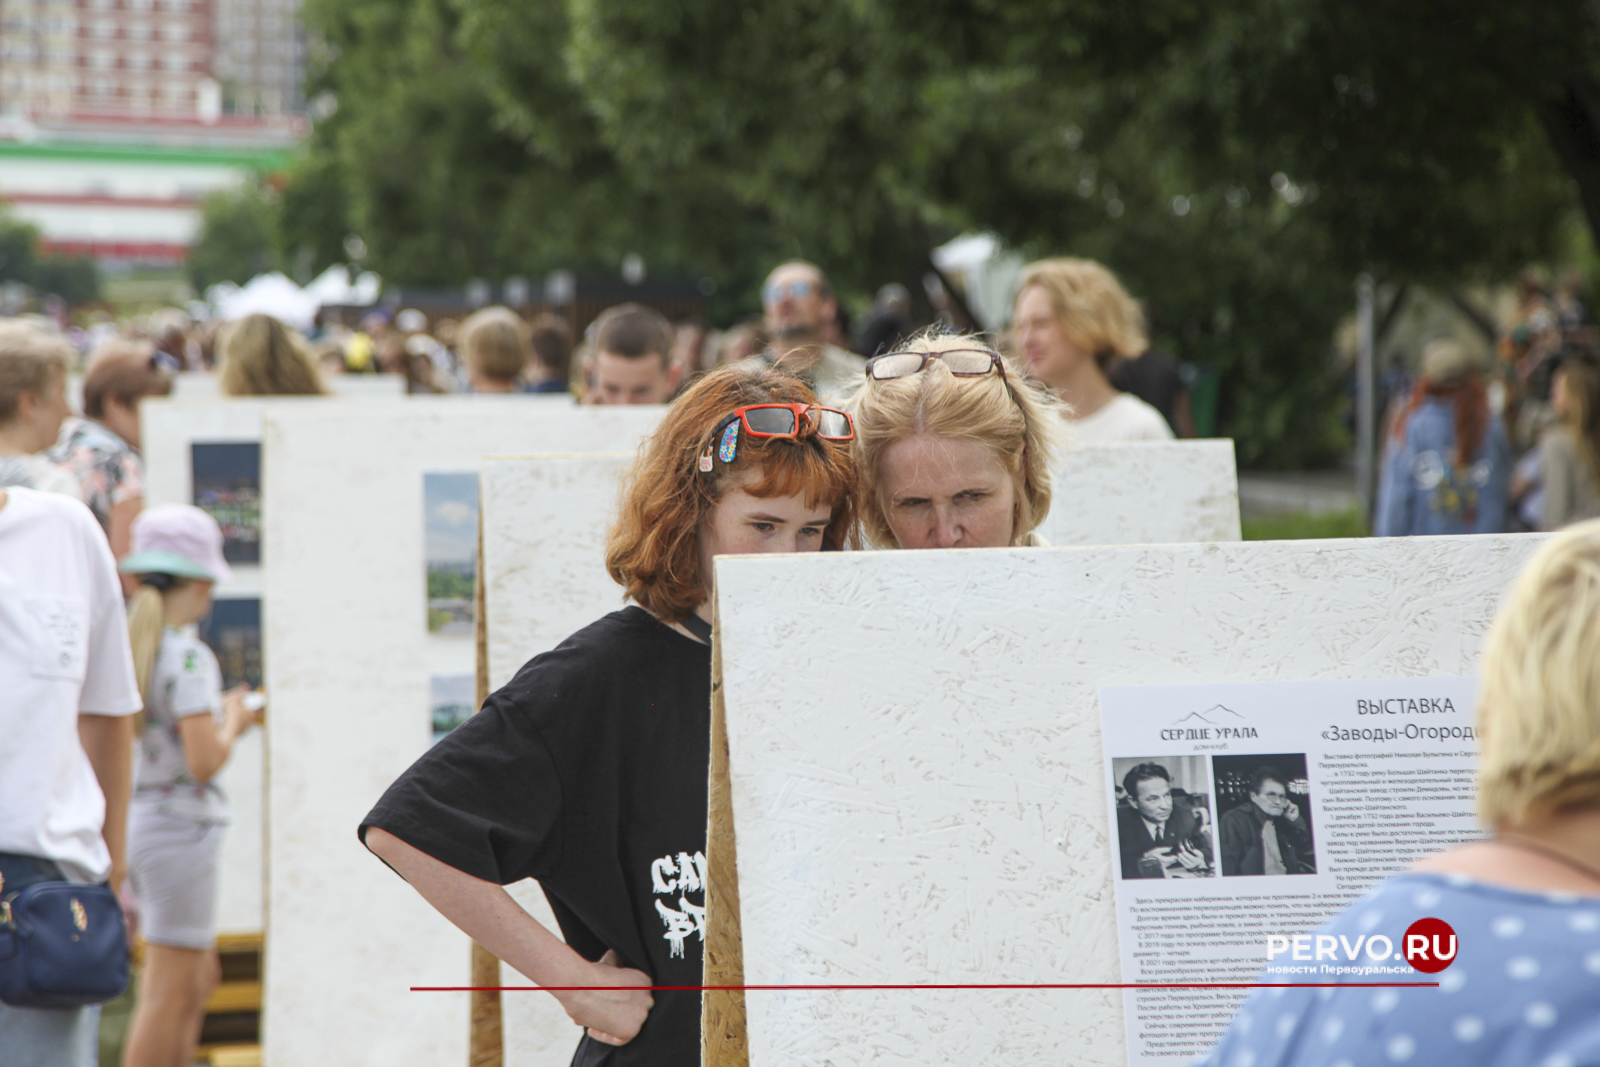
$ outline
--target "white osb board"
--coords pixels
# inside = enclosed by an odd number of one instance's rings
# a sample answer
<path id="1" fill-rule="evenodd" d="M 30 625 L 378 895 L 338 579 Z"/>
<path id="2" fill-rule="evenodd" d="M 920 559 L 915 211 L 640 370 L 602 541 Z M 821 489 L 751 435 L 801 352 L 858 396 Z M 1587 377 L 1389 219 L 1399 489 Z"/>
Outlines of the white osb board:
<path id="1" fill-rule="evenodd" d="M 1053 504 L 1040 532 L 1052 546 L 1110 544 L 1230 542 L 1241 538 L 1237 475 L 1233 442 L 1229 439 L 1091 445 L 1067 450 L 1052 468 Z"/>
<path id="2" fill-rule="evenodd" d="M 605 570 L 605 540 L 615 516 L 621 480 L 635 460 L 633 451 L 601 454 L 492 457 L 482 463 L 483 577 L 485 585 L 490 690 L 503 686 L 524 663 L 600 617 L 623 606 L 622 591 Z M 505 1067 L 567 1067 L 581 1034 L 550 994 L 510 991 L 502 995 Z M 530 880 L 510 888 L 514 898 L 554 932 L 560 933 L 537 884 Z M 504 985 L 526 985 L 528 980 L 507 966 L 501 966 Z"/>
<path id="3" fill-rule="evenodd" d="M 718 611 L 741 899 L 745 982 L 752 984 L 1118 982 L 1119 971 L 1097 700 L 1099 686 L 1471 674 L 1502 591 L 1541 540 L 1539 535 L 1500 536 L 736 558 L 717 563 Z M 1029 1063 L 1124 1064 L 1125 1053 L 1120 991 L 754 992 L 747 994 L 751 1067 Z"/>
<path id="4" fill-rule="evenodd" d="M 147 397 L 140 405 L 141 450 L 145 467 L 145 505 L 193 503 L 191 447 L 196 442 L 235 443 L 260 442 L 262 412 L 269 406 L 304 401 L 275 398 L 197 401 Z M 219 866 L 217 929 L 226 932 L 260 932 L 263 928 L 264 745 L 261 731 L 253 729 L 239 739 L 217 782 L 229 799 L 231 821 L 223 837 Z M 234 563 L 232 581 L 217 585 L 217 598 L 260 597 L 262 569 L 256 564 Z"/>
<path id="5" fill-rule="evenodd" d="M 192 446 L 197 443 L 260 443 L 263 413 L 272 406 L 326 402 L 301 398 L 185 399 L 151 397 L 140 401 L 141 450 L 145 469 L 145 505 L 172 503 L 193 504 Z M 242 563 L 230 565 L 235 573 L 232 582 L 219 584 L 217 595 L 259 595 L 261 588 L 260 566 Z"/>
<path id="6" fill-rule="evenodd" d="M 659 419 L 664 408 L 598 408 L 411 398 L 403 405 L 304 405 L 267 414 L 264 438 L 265 556 L 264 634 L 272 707 L 268 737 L 267 927 L 263 1031 L 266 1067 L 324 1063 L 389 1067 L 465 1062 L 468 1031 L 467 994 L 408 992 L 411 985 L 466 985 L 470 942 L 357 842 L 355 827 L 383 792 L 428 746 L 429 657 L 424 577 L 423 476 L 427 471 L 476 470 L 483 455 L 567 449 L 632 450 Z"/>
<path id="7" fill-rule="evenodd" d="M 605 571 L 605 541 L 615 517 L 621 481 L 635 459 L 634 451 L 597 454 L 489 457 L 482 464 L 485 592 L 487 603 L 490 690 L 503 686 L 524 663 L 605 614 L 624 606 L 622 589 Z"/>
<path id="8" fill-rule="evenodd" d="M 330 398 L 284 397 L 223 397 L 217 394 L 213 375 L 183 374 L 176 378 L 175 398 L 147 397 L 140 404 L 141 450 L 145 467 L 145 505 L 193 502 L 192 446 L 197 443 L 260 443 L 265 411 L 330 403 Z M 264 746 L 260 732 L 252 730 L 241 738 L 217 782 L 230 801 L 231 822 L 223 840 L 219 869 L 217 926 L 223 932 L 260 932 L 263 928 Z M 232 563 L 233 580 L 217 585 L 217 598 L 260 598 L 262 586 L 261 564 Z M 364 376 L 376 384 L 354 399 L 359 402 L 404 403 L 403 391 L 392 386 L 397 376 Z M 210 388 L 186 389 L 184 384 L 199 380 Z"/>
<path id="9" fill-rule="evenodd" d="M 334 374 L 322 376 L 324 383 L 333 395 L 342 399 L 393 398 L 406 396 L 404 376 L 396 374 Z M 182 399 L 221 398 L 220 381 L 214 372 L 182 372 L 174 377 L 173 396 Z"/>

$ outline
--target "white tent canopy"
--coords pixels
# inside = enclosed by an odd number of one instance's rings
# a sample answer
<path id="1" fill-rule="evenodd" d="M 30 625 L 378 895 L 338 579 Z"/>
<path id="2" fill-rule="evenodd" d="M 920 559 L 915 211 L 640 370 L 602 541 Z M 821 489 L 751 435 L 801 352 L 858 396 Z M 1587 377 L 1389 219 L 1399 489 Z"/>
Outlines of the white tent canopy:
<path id="1" fill-rule="evenodd" d="M 222 321 L 231 321 L 256 313 L 268 314 L 301 331 L 309 331 L 319 307 L 336 304 L 367 305 L 375 302 L 381 289 L 381 279 L 372 272 L 364 272 L 352 282 L 346 267 L 335 264 L 303 289 L 281 272 L 274 271 L 258 275 L 242 287 L 222 282 L 206 291 L 207 302 L 215 309 L 216 318 Z"/>
<path id="2" fill-rule="evenodd" d="M 381 278 L 371 271 L 361 273 L 353 282 L 346 266 L 336 264 L 330 267 L 306 286 L 305 292 L 316 300 L 318 306 L 337 305 L 367 305 L 375 303 L 381 290 Z"/>

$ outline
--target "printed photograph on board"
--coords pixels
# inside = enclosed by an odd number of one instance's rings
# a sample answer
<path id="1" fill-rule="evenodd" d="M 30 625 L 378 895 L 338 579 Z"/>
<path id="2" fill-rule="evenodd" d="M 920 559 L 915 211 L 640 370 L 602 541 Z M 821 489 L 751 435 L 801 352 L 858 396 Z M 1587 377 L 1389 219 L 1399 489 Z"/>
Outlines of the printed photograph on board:
<path id="1" fill-rule="evenodd" d="M 475 712 L 474 701 L 475 677 L 469 674 L 454 675 L 435 675 L 430 677 L 430 696 L 432 741 L 436 742 L 469 718 Z"/>
<path id="2" fill-rule="evenodd" d="M 224 558 L 231 563 L 260 563 L 261 557 L 260 444 L 253 442 L 228 442 L 224 443 L 194 443 L 191 447 L 192 491 L 193 503 L 212 516 L 221 527 L 224 535 Z"/>
<path id="3" fill-rule="evenodd" d="M 243 598 L 219 598 L 214 600 L 210 612 L 198 624 L 198 636 L 211 648 L 218 658 L 225 690 L 243 683 L 255 689 L 261 687 L 263 675 L 261 639 L 261 604 L 258 597 Z"/>
<path id="4" fill-rule="evenodd" d="M 476 473 L 424 473 L 424 496 L 427 605 L 427 627 L 429 632 L 448 635 L 472 635 L 475 624 L 475 593 L 478 510 L 478 478 Z"/>
<path id="5" fill-rule="evenodd" d="M 1112 759 L 1121 878 L 1128 879 L 1165 878 L 1208 878 L 1216 875 L 1206 757 L 1196 754 Z"/>
<path id="6" fill-rule="evenodd" d="M 1306 754 L 1305 753 L 1212 756 L 1213 774 L 1216 787 L 1219 856 L 1222 876 L 1317 874 Z"/>

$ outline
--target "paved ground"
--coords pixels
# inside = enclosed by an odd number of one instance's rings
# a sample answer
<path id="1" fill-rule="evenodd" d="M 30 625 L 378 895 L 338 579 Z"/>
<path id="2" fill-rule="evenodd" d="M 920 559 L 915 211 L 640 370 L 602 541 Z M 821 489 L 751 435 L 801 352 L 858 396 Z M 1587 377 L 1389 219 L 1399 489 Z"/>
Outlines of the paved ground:
<path id="1" fill-rule="evenodd" d="M 1244 518 L 1298 512 L 1319 513 L 1354 509 L 1357 503 L 1354 473 L 1342 470 L 1313 472 L 1239 473 L 1239 488 L 1241 513 Z"/>

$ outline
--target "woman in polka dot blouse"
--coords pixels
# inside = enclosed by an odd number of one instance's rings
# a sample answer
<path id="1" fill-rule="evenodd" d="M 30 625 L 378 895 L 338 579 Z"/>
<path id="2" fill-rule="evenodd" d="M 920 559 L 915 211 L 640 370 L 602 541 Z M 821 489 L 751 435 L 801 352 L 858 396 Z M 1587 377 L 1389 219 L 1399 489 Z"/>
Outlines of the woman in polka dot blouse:
<path id="1" fill-rule="evenodd" d="M 1219 1043 L 1194 1067 L 1363 1067 L 1396 1063 L 1444 1067 L 1600 1067 L 1600 520 L 1572 527 L 1541 548 L 1513 586 L 1486 644 L 1478 719 L 1480 739 L 1479 812 L 1495 836 L 1430 857 L 1405 874 L 1386 881 L 1318 932 L 1355 944 L 1358 938 L 1387 937 L 1399 952 L 1408 926 L 1425 916 L 1441 919 L 1455 930 L 1456 954 L 1437 974 L 1349 975 L 1343 982 L 1438 980 L 1439 988 L 1259 988 L 1247 999 Z"/>

